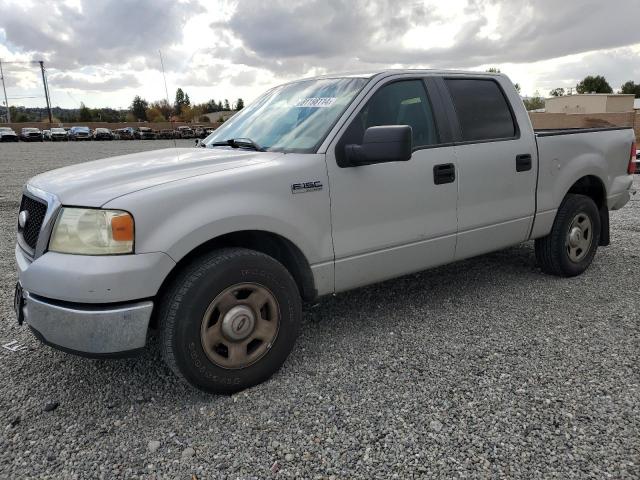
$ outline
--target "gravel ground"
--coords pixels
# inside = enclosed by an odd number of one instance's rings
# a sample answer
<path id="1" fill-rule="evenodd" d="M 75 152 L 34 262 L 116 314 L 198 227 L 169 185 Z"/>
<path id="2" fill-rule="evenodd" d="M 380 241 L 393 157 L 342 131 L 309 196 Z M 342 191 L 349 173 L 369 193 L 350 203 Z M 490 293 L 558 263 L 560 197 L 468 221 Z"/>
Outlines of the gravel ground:
<path id="1" fill-rule="evenodd" d="M 14 353 L 0 348 L 0 478 L 411 478 L 640 478 L 640 334 L 639 291 L 640 197 L 612 216 L 612 246 L 600 250 L 591 268 L 579 278 L 561 279 L 543 275 L 535 266 L 532 243 L 321 300 L 317 305 L 306 307 L 302 337 L 282 370 L 266 383 L 232 396 L 207 396 L 176 380 L 161 361 L 157 341 L 152 339 L 145 353 L 135 359 L 100 361 L 74 357 L 40 345 L 25 327 L 17 327 L 11 305 L 15 278 L 13 254 L 15 225 L 21 185 L 31 176 L 47 169 L 119 153 L 172 146 L 172 141 L 0 145 L 0 343 L 16 340 L 28 348 Z"/>

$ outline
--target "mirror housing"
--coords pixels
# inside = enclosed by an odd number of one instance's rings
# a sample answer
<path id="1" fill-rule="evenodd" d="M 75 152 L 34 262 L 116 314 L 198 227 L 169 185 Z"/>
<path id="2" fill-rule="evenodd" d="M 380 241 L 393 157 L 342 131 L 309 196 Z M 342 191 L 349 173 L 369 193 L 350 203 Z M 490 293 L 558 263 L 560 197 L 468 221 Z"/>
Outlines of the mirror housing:
<path id="1" fill-rule="evenodd" d="M 410 126 L 406 125 L 388 125 L 386 126 L 376 126 L 367 128 L 364 134 L 362 145 L 352 144 L 345 146 L 345 152 L 348 162 L 353 166 L 392 162 L 405 161 L 410 160 L 412 153 L 412 130 Z"/>

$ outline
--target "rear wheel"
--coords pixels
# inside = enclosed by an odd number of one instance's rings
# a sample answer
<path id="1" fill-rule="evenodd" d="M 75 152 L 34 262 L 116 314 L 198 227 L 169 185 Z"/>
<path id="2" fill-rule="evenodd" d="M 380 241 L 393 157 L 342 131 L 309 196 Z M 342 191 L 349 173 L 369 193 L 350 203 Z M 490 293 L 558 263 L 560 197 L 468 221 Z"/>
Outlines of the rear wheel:
<path id="1" fill-rule="evenodd" d="M 301 301 L 297 286 L 287 269 L 275 259 L 255 251 L 239 248 L 227 248 L 202 256 L 183 269 L 168 289 L 159 308 L 162 352 L 165 362 L 178 376 L 204 391 L 216 393 L 229 393 L 241 390 L 266 380 L 280 368 L 292 349 L 299 331 L 301 316 Z"/>
<path id="2" fill-rule="evenodd" d="M 543 271 L 550 274 L 567 277 L 579 275 L 589 267 L 595 255 L 600 239 L 601 224 L 598 209 L 593 200 L 587 196 L 575 194 L 568 194 L 563 201 L 558 211 L 550 234 L 535 241 L 536 258 Z"/>

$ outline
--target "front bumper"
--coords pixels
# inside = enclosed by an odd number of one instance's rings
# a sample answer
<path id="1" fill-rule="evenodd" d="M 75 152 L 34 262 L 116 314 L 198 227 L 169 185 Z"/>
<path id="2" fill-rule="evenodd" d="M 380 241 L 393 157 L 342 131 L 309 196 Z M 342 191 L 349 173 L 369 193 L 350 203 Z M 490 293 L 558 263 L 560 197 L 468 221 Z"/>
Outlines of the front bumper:
<path id="1" fill-rule="evenodd" d="M 176 264 L 170 257 L 160 252 L 130 255 L 98 256 L 70 255 L 48 252 L 34 259 L 27 256 L 20 246 L 16 245 L 15 256 L 24 302 L 22 308 L 24 320 L 42 342 L 64 351 L 92 357 L 128 355 L 144 347 L 153 305 L 150 299 L 155 296 L 163 281 Z"/>
<path id="2" fill-rule="evenodd" d="M 24 299 L 23 312 L 25 321 L 43 343 L 64 351 L 87 356 L 118 356 L 129 355 L 145 347 L 147 330 L 154 304 L 150 301 L 103 306 L 88 304 L 66 304 L 35 296 L 24 290 Z"/>
<path id="3" fill-rule="evenodd" d="M 134 302 L 141 299 L 154 297 L 165 279 L 176 264 L 169 256 L 161 252 L 127 255 L 95 256 L 73 255 L 48 252 L 32 261 L 19 246 L 15 246 L 15 258 L 20 283 L 25 290 L 40 297 L 81 304 L 104 304 Z"/>

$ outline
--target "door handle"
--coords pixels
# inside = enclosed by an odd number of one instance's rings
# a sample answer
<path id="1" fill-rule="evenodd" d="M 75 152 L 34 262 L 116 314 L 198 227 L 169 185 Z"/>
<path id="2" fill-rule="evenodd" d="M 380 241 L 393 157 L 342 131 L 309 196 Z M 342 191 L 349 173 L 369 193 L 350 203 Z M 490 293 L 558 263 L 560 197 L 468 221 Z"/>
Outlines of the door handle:
<path id="1" fill-rule="evenodd" d="M 455 181 L 455 166 L 451 163 L 446 164 L 442 164 L 436 165 L 433 168 L 434 184 L 438 185 L 442 184 L 451 183 Z"/>
<path id="2" fill-rule="evenodd" d="M 532 169 L 532 158 L 530 154 L 521 154 L 516 156 L 516 171 L 519 172 L 528 171 Z"/>

